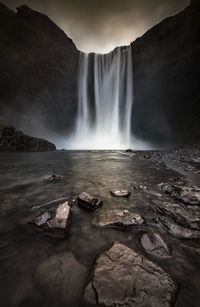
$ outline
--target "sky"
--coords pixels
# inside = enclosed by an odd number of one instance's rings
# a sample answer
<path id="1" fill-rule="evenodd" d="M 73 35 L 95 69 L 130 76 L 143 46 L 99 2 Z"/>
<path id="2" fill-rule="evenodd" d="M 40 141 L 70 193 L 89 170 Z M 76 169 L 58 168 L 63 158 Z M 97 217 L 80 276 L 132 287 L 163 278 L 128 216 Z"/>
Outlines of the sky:
<path id="1" fill-rule="evenodd" d="M 138 37 L 145 33 L 151 27 L 158 23 L 166 17 L 173 15 L 185 8 L 189 4 L 190 0 L 0 0 L 4 4 L 13 9 L 21 5 L 26 4 L 31 8 L 47 15 L 73 40 L 79 50 L 86 52 L 93 52 L 106 53 L 118 46 L 126 45 L 133 41 Z"/>

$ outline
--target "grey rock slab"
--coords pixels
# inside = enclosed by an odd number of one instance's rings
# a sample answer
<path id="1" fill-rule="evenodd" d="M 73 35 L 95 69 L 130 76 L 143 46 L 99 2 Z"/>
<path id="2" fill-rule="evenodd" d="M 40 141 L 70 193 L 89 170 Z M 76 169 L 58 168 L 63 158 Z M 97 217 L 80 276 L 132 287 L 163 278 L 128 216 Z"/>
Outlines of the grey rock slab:
<path id="1" fill-rule="evenodd" d="M 70 214 L 71 207 L 69 206 L 68 202 L 66 202 L 64 203 L 59 205 L 57 209 L 56 210 L 55 216 L 50 220 L 47 223 L 50 228 L 56 228 L 65 229 L 67 226 Z"/>
<path id="2" fill-rule="evenodd" d="M 144 224 L 145 222 L 141 215 L 137 213 L 133 213 L 126 209 L 104 209 L 99 212 L 95 217 L 93 221 L 93 224 L 100 227 L 124 227 L 139 226 Z"/>
<path id="3" fill-rule="evenodd" d="M 200 208 L 197 206 L 187 206 L 183 204 L 179 204 L 167 202 L 163 202 L 154 208 L 155 212 L 156 212 L 163 216 L 167 216 L 171 218 L 177 223 L 185 227 L 188 227 L 192 229 L 200 230 Z"/>
<path id="4" fill-rule="evenodd" d="M 176 237 L 180 239 L 199 239 L 200 237 L 200 231 L 191 229 L 175 223 L 174 221 L 165 217 L 159 217 L 158 219 L 160 222 L 169 233 Z"/>
<path id="5" fill-rule="evenodd" d="M 161 183 L 160 185 L 159 183 L 159 188 L 165 193 L 170 195 L 176 199 L 181 201 L 186 204 L 191 205 L 200 205 L 200 188 L 196 187 L 190 187 L 172 184 L 166 183 Z"/>
<path id="6" fill-rule="evenodd" d="M 89 282 L 85 289 L 84 298 L 86 302 L 95 305 L 99 305 L 113 307 L 148 307 L 170 307 L 175 297 L 176 291 L 176 287 L 170 276 L 161 268 L 159 266 L 148 260 L 143 256 L 132 249 L 116 241 L 111 248 L 100 255 L 96 262 Z"/>

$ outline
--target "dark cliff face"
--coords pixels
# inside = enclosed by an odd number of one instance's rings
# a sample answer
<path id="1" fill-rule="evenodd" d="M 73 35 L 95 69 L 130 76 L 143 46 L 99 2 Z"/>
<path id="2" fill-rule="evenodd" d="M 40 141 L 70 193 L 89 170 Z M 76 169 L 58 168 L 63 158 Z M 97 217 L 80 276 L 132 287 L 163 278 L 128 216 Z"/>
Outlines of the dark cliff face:
<path id="1" fill-rule="evenodd" d="M 137 135 L 144 139 L 153 141 L 181 143 L 196 142 L 200 141 L 200 58 L 200 0 L 194 0 L 189 7 L 177 15 L 166 19 L 162 22 L 150 30 L 144 35 L 132 43 L 134 83 L 135 98 L 133 116 L 133 129 Z"/>
<path id="2" fill-rule="evenodd" d="M 25 6 L 20 7 L 16 14 L 0 3 L 0 122 L 5 120 L 5 124 L 14 125 L 27 133 L 49 138 L 51 132 L 67 135 L 73 128 L 77 111 L 77 89 L 79 53 L 71 39 L 46 16 L 32 10 Z M 132 48 L 134 81 L 134 104 L 132 126 L 134 134 L 142 139 L 158 143 L 184 143 L 200 141 L 200 36 L 200 0 L 192 0 L 191 5 L 182 12 L 161 22 L 131 44 Z"/>
<path id="3" fill-rule="evenodd" d="M 71 39 L 46 16 L 32 10 L 25 6 L 18 8 L 16 13 L 6 8 L 4 5 L 0 4 L 0 85 L 0 121 L 5 121 L 6 124 L 11 124 L 23 129 L 30 134 L 32 130 L 39 135 L 45 134 L 45 129 L 63 134 L 72 129 L 76 111 L 77 101 L 77 84 L 79 53 Z"/>

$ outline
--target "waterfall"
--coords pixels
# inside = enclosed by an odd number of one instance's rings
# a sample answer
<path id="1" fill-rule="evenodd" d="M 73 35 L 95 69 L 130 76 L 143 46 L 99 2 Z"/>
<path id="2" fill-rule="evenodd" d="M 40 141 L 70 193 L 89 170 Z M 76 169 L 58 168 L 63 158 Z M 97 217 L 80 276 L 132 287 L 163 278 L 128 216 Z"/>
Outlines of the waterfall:
<path id="1" fill-rule="evenodd" d="M 112 52 L 108 54 L 90 54 L 80 53 L 79 78 L 79 102 L 76 128 L 69 145 L 71 149 L 121 149 L 131 147 L 131 118 L 134 98 L 133 95 L 133 71 L 131 46 L 117 48 Z"/>

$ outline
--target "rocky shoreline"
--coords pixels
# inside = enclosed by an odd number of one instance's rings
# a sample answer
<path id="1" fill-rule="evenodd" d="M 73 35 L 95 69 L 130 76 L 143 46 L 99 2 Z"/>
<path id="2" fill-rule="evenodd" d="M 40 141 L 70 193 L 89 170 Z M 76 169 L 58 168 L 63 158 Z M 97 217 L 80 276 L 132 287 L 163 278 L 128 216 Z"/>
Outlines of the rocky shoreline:
<path id="1" fill-rule="evenodd" d="M 174 251 L 170 245 L 166 240 L 166 234 L 182 240 L 200 240 L 200 189 L 185 182 L 173 178 L 172 182 L 158 183 L 153 189 L 136 182 L 134 184 L 134 189 L 153 197 L 151 207 L 152 215 L 151 219 L 146 218 L 144 213 L 142 214 L 138 208 L 108 208 L 103 200 L 83 192 L 74 199 L 68 202 L 57 201 L 55 207 L 55 201 L 44 207 L 39 207 L 35 217 L 31 217 L 31 223 L 38 228 L 46 235 L 48 229 L 48 235 L 55 237 L 55 232 L 60 231 L 61 235 L 56 238 L 66 238 L 70 232 L 69 224 L 76 222 L 73 216 L 79 206 L 81 211 L 87 211 L 91 218 L 92 225 L 101 229 L 112 228 L 129 233 L 138 231 L 138 243 L 143 253 L 139 252 L 120 242 L 114 241 L 111 247 L 104 251 L 96 258 L 88 278 L 83 294 L 85 302 L 95 306 L 111 306 L 116 307 L 120 306 L 135 307 L 171 307 L 177 298 L 178 288 L 178 283 L 164 270 L 154 261 L 148 259 L 148 257 L 156 259 L 172 259 Z M 167 161 L 163 162 L 167 157 L 167 153 L 146 152 L 146 154 L 129 151 L 130 156 L 134 153 L 140 159 L 155 160 L 157 157 L 158 169 L 167 167 Z M 111 190 L 110 194 L 113 200 L 118 198 L 119 202 L 123 195 L 130 196 L 130 191 L 121 189 L 123 190 Z M 183 163 L 187 162 L 190 166 L 190 170 L 196 172 L 200 164 L 196 164 L 196 168 L 191 166 L 197 151 L 192 154 L 184 155 Z M 180 161 L 180 155 L 177 155 L 177 150 L 168 152 L 170 159 L 173 154 L 177 161 Z M 159 161 L 158 156 L 163 158 L 163 161 Z M 67 260 L 68 256 L 61 261 Z M 54 223 L 50 222 L 53 218 Z M 60 176 L 61 180 L 65 178 Z M 79 262 L 78 266 L 82 266 Z"/>
<path id="2" fill-rule="evenodd" d="M 67 304 L 77 307 L 96 306 L 119 307 L 170 307 L 174 306 L 181 307 L 198 307 L 199 290 L 195 286 L 199 276 L 198 265 L 200 234 L 200 164 L 198 160 L 198 149 L 180 149 L 166 151 L 130 152 L 71 152 L 50 154 L 41 153 L 45 160 L 38 163 L 38 157 L 35 161 L 33 153 L 31 160 L 33 166 L 28 177 L 22 179 L 22 186 L 11 187 L 7 193 L 7 186 L 2 182 L 3 208 L 9 210 L 7 225 L 12 223 L 10 219 L 12 209 L 18 227 L 13 229 L 14 242 L 22 242 L 18 253 L 14 248 L 14 268 L 17 260 L 21 271 L 21 256 L 27 264 L 26 273 L 31 281 L 37 284 L 43 303 L 37 300 L 35 292 L 31 289 L 31 298 L 41 306 L 63 306 Z M 26 173 L 21 163 L 16 172 L 26 176 L 30 165 L 26 164 Z M 27 185 L 27 178 L 35 176 L 35 162 L 40 173 Z M 20 296 L 18 292 L 18 302 L 23 302 L 27 296 L 26 292 Z M 9 254 L 8 255 L 10 274 L 15 277 Z M 9 244 L 9 252 L 14 243 L 8 243 L 6 237 L 2 246 Z M 1 257 L 4 257 L 5 250 L 0 245 Z M 15 200 L 20 189 L 20 198 L 16 204 Z M 20 210 L 16 212 L 16 206 L 21 204 Z M 192 286 L 184 282 L 189 278 Z M 0 214 L 0 222 L 6 221 Z M 189 304 L 192 298 L 194 300 L 193 305 Z M 54 171 L 53 175 L 49 173 L 50 169 Z M 6 207 L 8 199 L 10 206 Z M 31 257 L 33 264 L 29 263 Z"/>
<path id="3" fill-rule="evenodd" d="M 56 146 L 52 143 L 44 139 L 29 136 L 24 134 L 22 131 L 18 130 L 11 126 L 7 126 L 9 127 L 3 127 L 0 137 L 0 151 L 19 151 L 26 152 L 31 151 L 29 152 L 46 151 L 54 151 L 56 150 Z"/>

